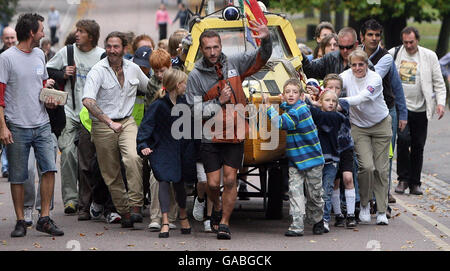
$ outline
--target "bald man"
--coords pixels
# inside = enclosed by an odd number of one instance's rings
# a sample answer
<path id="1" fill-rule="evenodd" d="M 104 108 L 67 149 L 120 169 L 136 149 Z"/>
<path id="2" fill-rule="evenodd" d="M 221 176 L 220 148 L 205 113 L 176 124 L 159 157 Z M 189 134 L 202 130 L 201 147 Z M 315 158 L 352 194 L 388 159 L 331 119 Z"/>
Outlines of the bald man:
<path id="1" fill-rule="evenodd" d="M 4 45 L 2 49 L 0 50 L 0 54 L 2 53 L 9 48 L 15 45 L 17 41 L 16 31 L 11 27 L 8 26 L 3 29 L 2 37 L 2 41 Z"/>

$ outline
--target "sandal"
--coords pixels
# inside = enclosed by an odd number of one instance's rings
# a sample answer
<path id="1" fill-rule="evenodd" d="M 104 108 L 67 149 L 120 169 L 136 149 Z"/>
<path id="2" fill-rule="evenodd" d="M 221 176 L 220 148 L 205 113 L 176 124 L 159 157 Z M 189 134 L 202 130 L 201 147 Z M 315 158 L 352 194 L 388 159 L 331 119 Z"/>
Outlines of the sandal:
<path id="1" fill-rule="evenodd" d="M 218 211 L 215 211 L 214 208 L 213 208 L 210 221 L 211 230 L 215 233 L 219 232 L 218 231 L 218 227 L 222 218 L 222 210 Z"/>
<path id="2" fill-rule="evenodd" d="M 230 240 L 231 238 L 231 233 L 229 228 L 228 225 L 224 224 L 220 224 L 218 229 L 217 238 L 218 239 L 226 240 Z"/>
<path id="3" fill-rule="evenodd" d="M 167 238 L 169 237 L 169 233 L 170 229 L 169 224 L 162 224 L 161 230 L 164 226 L 165 226 L 169 227 L 169 231 L 165 232 L 160 232 L 158 237 L 161 238 Z"/>
<path id="4" fill-rule="evenodd" d="M 180 228 L 181 234 L 190 234 L 191 232 L 191 227 L 187 228 Z M 179 220 L 187 220 L 188 218 L 187 216 L 183 218 L 179 218 Z"/>

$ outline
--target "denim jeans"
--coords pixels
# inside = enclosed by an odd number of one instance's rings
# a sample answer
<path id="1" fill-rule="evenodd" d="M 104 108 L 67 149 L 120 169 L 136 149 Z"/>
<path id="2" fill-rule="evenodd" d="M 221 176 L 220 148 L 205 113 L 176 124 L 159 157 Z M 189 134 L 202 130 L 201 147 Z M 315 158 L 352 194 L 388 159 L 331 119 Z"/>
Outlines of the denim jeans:
<path id="1" fill-rule="evenodd" d="M 395 150 L 396 136 L 397 138 L 398 120 L 397 111 L 395 107 L 395 106 L 389 110 L 389 113 L 392 119 L 392 139 L 391 141 L 392 145 L 392 149 Z M 389 190 L 390 192 L 391 182 L 392 162 L 392 158 L 390 158 L 389 165 Z"/>
<path id="2" fill-rule="evenodd" d="M 322 186 L 324 191 L 323 195 L 324 207 L 324 211 L 323 220 L 329 222 L 331 219 L 331 211 L 332 207 L 331 198 L 333 190 L 335 177 L 336 177 L 337 169 L 337 163 L 332 162 L 334 163 L 328 163 L 324 165 L 322 173 Z"/>
<path id="3" fill-rule="evenodd" d="M 35 152 L 35 156 L 39 167 L 43 173 L 50 172 L 56 172 L 57 170 L 55 160 L 56 162 L 54 147 L 54 143 L 52 137 L 50 123 L 34 128 L 22 128 L 10 123 L 6 123 L 13 137 L 14 143 L 7 145 L 7 158 L 9 162 L 9 176 L 8 181 L 13 184 L 24 184 L 28 178 L 28 161 L 31 147 L 33 147 Z"/>
<path id="4" fill-rule="evenodd" d="M 30 153 L 28 161 L 28 178 L 24 185 L 24 208 L 31 207 L 35 207 L 36 210 L 41 210 L 40 186 L 42 178 L 42 173 L 38 165 L 37 166 L 33 147 L 30 149 Z M 52 133 L 52 139 L 54 144 L 55 160 L 58 152 L 57 141 L 55 134 Z M 37 167 L 39 180 L 38 184 L 37 193 L 35 187 L 35 170 Z M 50 210 L 53 210 L 54 206 L 54 199 L 53 201 L 54 194 L 53 194 L 50 207 Z"/>
<path id="5" fill-rule="evenodd" d="M 8 171 L 8 164 L 7 155 L 6 146 L 3 146 L 2 150 L 1 159 L 2 166 L 1 173 L 4 173 Z"/>

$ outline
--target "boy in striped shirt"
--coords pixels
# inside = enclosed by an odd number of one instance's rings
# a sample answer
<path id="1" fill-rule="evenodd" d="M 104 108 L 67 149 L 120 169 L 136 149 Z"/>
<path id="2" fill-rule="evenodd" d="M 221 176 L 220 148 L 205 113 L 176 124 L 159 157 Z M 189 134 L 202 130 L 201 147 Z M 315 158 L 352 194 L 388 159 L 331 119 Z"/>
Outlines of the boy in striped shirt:
<path id="1" fill-rule="evenodd" d="M 292 217 L 292 223 L 285 235 L 288 236 L 302 236 L 304 232 L 304 218 L 305 214 L 309 221 L 314 224 L 313 229 L 313 234 L 322 234 L 324 229 L 323 218 L 323 212 L 324 202 L 322 198 L 323 191 L 322 186 L 322 169 L 324 164 L 324 160 L 316 126 L 313 121 L 310 110 L 307 105 L 303 102 L 304 98 L 303 88 L 299 80 L 295 79 L 289 79 L 284 85 L 281 97 L 282 101 L 280 108 L 286 112 L 279 116 L 277 109 L 270 105 L 268 97 L 263 95 L 264 102 L 269 106 L 267 112 L 270 119 L 273 124 L 280 129 L 287 130 L 286 145 L 286 154 L 289 160 L 289 191 L 290 213 Z"/>

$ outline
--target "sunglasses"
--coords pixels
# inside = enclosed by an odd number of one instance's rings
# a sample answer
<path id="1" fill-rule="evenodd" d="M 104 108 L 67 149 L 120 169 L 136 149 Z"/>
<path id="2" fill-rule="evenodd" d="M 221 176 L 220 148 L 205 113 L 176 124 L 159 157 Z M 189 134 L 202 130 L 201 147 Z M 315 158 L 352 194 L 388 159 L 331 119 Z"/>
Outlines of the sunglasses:
<path id="1" fill-rule="evenodd" d="M 348 46 L 338 45 L 341 50 L 347 49 L 348 50 L 352 49 L 354 46 L 354 44 Z"/>

